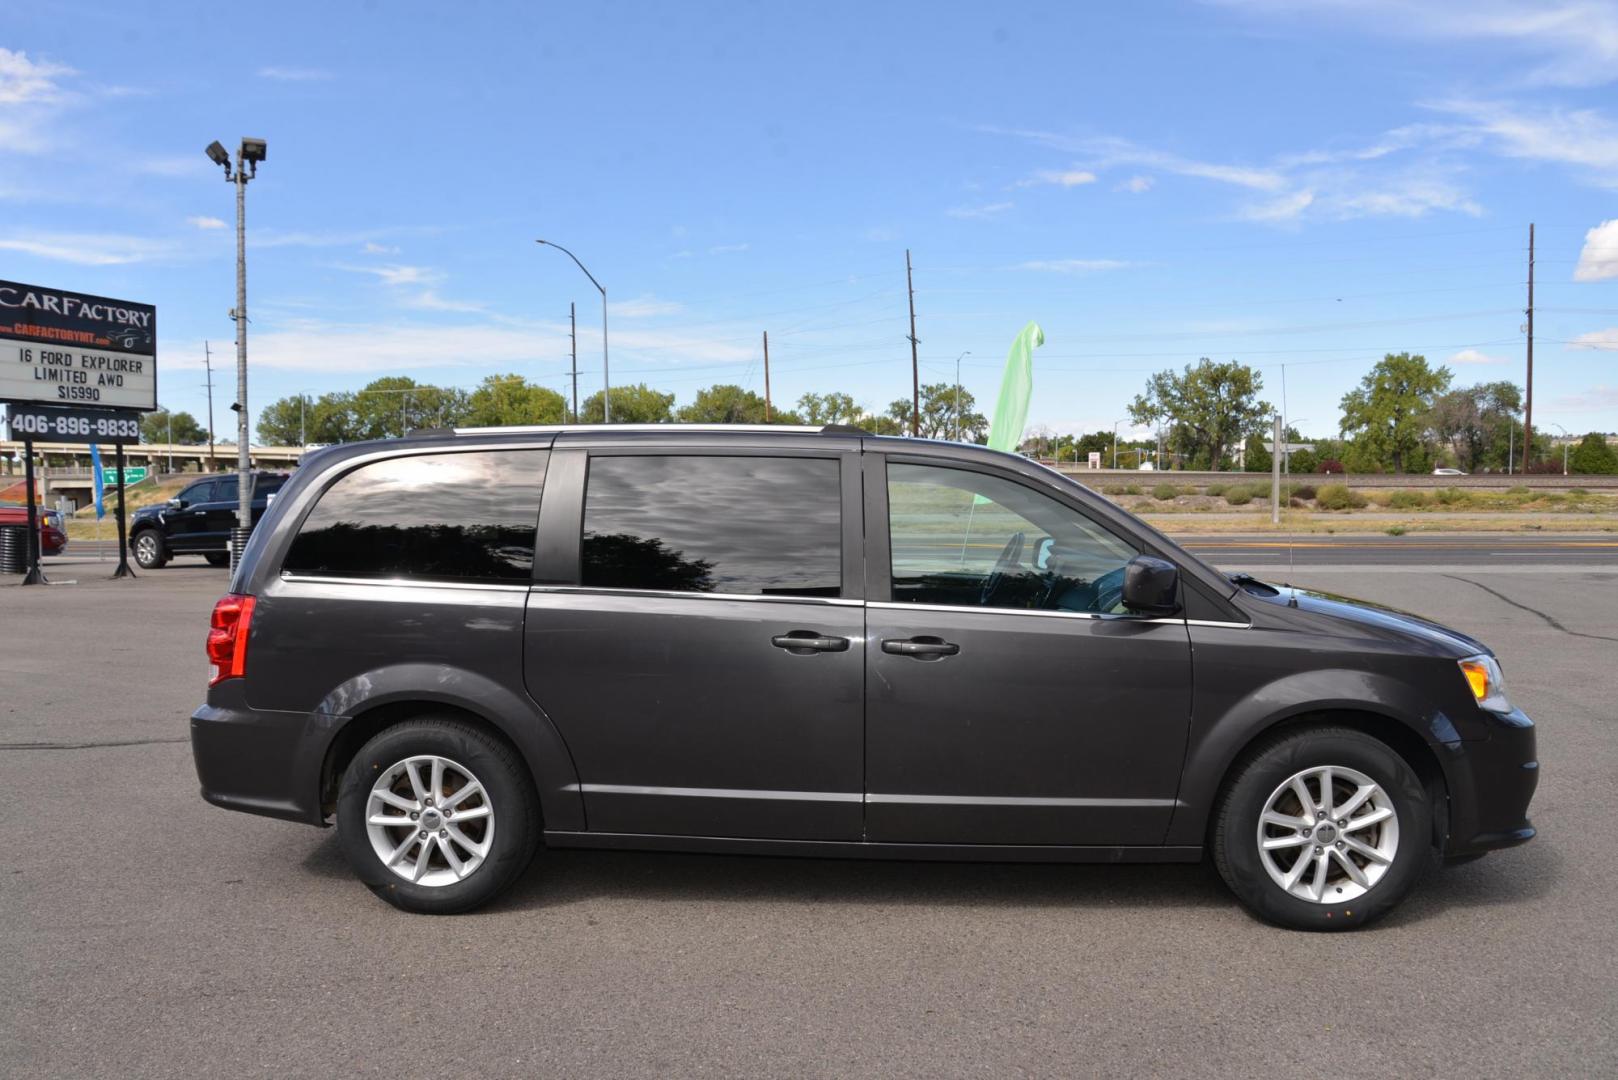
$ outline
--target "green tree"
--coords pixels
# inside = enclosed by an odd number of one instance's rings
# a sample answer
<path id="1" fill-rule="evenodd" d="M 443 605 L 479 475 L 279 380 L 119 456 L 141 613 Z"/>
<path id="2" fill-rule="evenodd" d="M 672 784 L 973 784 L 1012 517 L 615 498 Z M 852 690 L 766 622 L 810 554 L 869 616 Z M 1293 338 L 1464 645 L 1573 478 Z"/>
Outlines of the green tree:
<path id="1" fill-rule="evenodd" d="M 968 442 L 981 442 L 986 439 L 989 420 L 975 410 L 975 401 L 972 394 L 962 388 L 959 393 L 959 414 L 957 418 L 957 386 L 952 383 L 938 383 L 921 386 L 920 437 L 932 439 L 958 439 Z M 910 430 L 913 400 L 907 398 L 894 401 L 886 414 L 895 421 L 904 433 Z"/>
<path id="2" fill-rule="evenodd" d="M 1428 423 L 1433 437 L 1452 457 L 1457 467 L 1469 472 L 1505 467 L 1511 440 L 1509 433 L 1521 412 L 1522 390 L 1507 380 L 1451 390 L 1434 397 L 1428 416 Z"/>
<path id="3" fill-rule="evenodd" d="M 1609 475 L 1618 474 L 1618 455 L 1601 432 L 1592 432 L 1585 435 L 1569 454 L 1568 463 L 1570 473 Z"/>
<path id="4" fill-rule="evenodd" d="M 1427 442 L 1430 415 L 1435 398 L 1448 389 L 1452 374 L 1446 367 L 1431 368 L 1424 356 L 1407 353 L 1387 354 L 1341 402 L 1341 431 L 1350 441 L 1347 462 L 1354 471 L 1427 471 L 1431 458 Z"/>
<path id="5" fill-rule="evenodd" d="M 140 422 L 142 443 L 166 443 L 170 441 L 170 432 L 174 444 L 194 445 L 205 444 L 208 440 L 208 432 L 190 413 L 183 411 L 171 413 L 165 409 L 143 414 Z"/>
<path id="6" fill-rule="evenodd" d="M 642 383 L 626 386 L 615 386 L 611 388 L 612 417 L 614 423 L 666 423 L 673 419 L 674 394 L 659 392 Z M 602 423 L 604 419 L 603 394 L 598 390 L 585 399 L 580 408 L 581 420 L 586 423 Z"/>
<path id="7" fill-rule="evenodd" d="M 682 423 L 795 424 L 803 422 L 795 412 L 771 409 L 767 420 L 765 400 L 757 394 L 734 384 L 717 384 L 697 392 L 692 403 L 678 410 L 677 419 Z"/>
<path id="8" fill-rule="evenodd" d="M 358 438 L 372 439 L 405 435 L 412 431 L 427 428 L 461 426 L 467 417 L 468 394 L 460 388 L 443 388 L 417 383 L 409 377 L 392 376 L 377 379 L 352 395 L 350 406 L 352 427 Z"/>
<path id="9" fill-rule="evenodd" d="M 1244 448 L 1244 472 L 1271 472 L 1274 460 L 1271 448 L 1273 432 L 1262 434 L 1256 431 L 1248 435 Z"/>
<path id="10" fill-rule="evenodd" d="M 519 374 L 488 375 L 470 395 L 467 402 L 465 423 L 470 426 L 496 426 L 564 423 L 567 419 L 567 405 L 563 395 L 553 389 L 529 382 Z"/>
<path id="11" fill-rule="evenodd" d="M 1216 362 L 1204 357 L 1195 365 L 1187 365 L 1182 375 L 1169 369 L 1150 376 L 1145 393 L 1136 397 L 1127 409 L 1134 423 L 1168 428 L 1166 443 L 1173 450 L 1185 455 L 1187 467 L 1219 469 L 1228 450 L 1273 412 L 1271 406 L 1257 397 L 1262 389 L 1262 377 L 1253 369 L 1236 361 Z"/>
<path id="12" fill-rule="evenodd" d="M 811 425 L 842 424 L 859 424 L 864 416 L 863 411 L 851 395 L 839 392 L 829 392 L 825 394 L 805 393 L 798 401 L 798 406 L 804 417 L 804 422 Z"/>

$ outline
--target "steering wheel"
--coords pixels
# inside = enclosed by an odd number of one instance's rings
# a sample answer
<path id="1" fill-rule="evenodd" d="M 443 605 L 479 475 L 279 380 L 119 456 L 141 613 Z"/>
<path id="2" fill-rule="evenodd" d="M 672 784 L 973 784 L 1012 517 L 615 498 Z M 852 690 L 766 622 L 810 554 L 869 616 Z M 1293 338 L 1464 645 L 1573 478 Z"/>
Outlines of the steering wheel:
<path id="1" fill-rule="evenodd" d="M 980 591 L 978 602 L 979 606 L 987 606 L 991 597 L 998 589 L 1007 571 L 1019 564 L 1025 544 L 1025 532 L 1019 531 L 1012 535 L 1004 546 L 991 571 L 985 579 Z"/>

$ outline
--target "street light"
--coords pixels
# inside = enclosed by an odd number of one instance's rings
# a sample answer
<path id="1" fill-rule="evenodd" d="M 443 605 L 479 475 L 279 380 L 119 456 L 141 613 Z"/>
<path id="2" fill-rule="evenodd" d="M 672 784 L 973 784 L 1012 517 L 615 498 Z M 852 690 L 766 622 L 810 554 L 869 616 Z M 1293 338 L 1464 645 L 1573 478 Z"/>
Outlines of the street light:
<path id="1" fill-rule="evenodd" d="M 1558 423 L 1552 422 L 1552 426 L 1557 427 L 1561 432 L 1563 436 L 1564 446 L 1564 464 L 1563 473 L 1564 477 L 1568 475 L 1568 454 L 1570 442 L 1570 437 L 1567 429 Z"/>
<path id="2" fill-rule="evenodd" d="M 224 169 L 225 179 L 236 186 L 237 229 L 236 305 L 231 314 L 236 323 L 237 369 L 238 393 L 232 408 L 237 413 L 238 489 L 237 523 L 231 537 L 230 564 L 234 570 L 251 530 L 251 478 L 247 376 L 247 327 L 245 229 L 245 192 L 247 183 L 256 177 L 256 166 L 267 158 L 266 140 L 243 137 L 233 167 L 229 154 L 218 141 L 211 142 L 204 150 L 209 159 Z"/>
<path id="3" fill-rule="evenodd" d="M 603 396 L 604 422 L 610 424 L 610 369 L 608 355 L 607 292 L 605 288 L 570 250 L 556 243 L 538 238 L 535 243 L 545 246 L 549 246 L 561 251 L 573 261 L 599 291 L 602 299 L 603 329 L 603 365 L 604 387 Z"/>
<path id="4" fill-rule="evenodd" d="M 1113 438 L 1112 467 L 1115 471 L 1117 468 L 1117 456 L 1118 452 L 1117 441 L 1117 430 L 1119 425 L 1123 423 L 1128 422 L 1127 418 L 1115 421 L 1112 428 Z"/>
<path id="5" fill-rule="evenodd" d="M 955 364 L 956 373 L 955 382 L 955 440 L 960 443 L 962 434 L 961 415 L 961 387 L 960 366 L 962 357 L 972 354 L 970 350 L 966 350 L 956 357 Z"/>

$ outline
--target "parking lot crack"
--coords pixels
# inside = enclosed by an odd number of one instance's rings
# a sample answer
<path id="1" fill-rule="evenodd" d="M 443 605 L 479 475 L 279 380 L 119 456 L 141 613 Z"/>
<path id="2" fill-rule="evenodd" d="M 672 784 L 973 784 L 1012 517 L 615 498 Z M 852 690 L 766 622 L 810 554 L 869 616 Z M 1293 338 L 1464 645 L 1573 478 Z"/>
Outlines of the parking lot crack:
<path id="1" fill-rule="evenodd" d="M 1477 581 L 1455 575 L 1442 575 L 1451 579 L 1472 585 L 1492 595 L 1505 603 L 1539 617 L 1556 630 L 1569 635 L 1598 640 L 1618 641 L 1618 637 L 1583 632 L 1570 629 L 1548 614 L 1511 598 L 1496 589 Z"/>
<path id="2" fill-rule="evenodd" d="M 139 746 L 188 742 L 189 736 L 140 739 L 98 740 L 75 742 L 47 742 L 43 741 L 23 742 L 0 742 L 0 750 L 72 750 L 117 747 Z"/>

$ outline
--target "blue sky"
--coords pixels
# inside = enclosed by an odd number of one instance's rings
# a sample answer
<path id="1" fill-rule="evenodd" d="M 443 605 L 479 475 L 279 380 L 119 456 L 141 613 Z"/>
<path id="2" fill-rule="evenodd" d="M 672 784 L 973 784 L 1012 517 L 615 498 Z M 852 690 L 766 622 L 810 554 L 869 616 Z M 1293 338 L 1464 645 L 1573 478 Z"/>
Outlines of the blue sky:
<path id="1" fill-rule="evenodd" d="M 963 384 L 990 406 L 1009 342 L 1029 318 L 1044 326 L 1030 424 L 1068 432 L 1110 428 L 1152 371 L 1209 356 L 1261 367 L 1268 400 L 1285 406 L 1307 435 L 1335 434 L 1338 402 L 1383 352 L 1409 349 L 1451 366 L 1459 384 L 1523 376 L 1527 223 L 1538 223 L 1535 417 L 1547 431 L 1618 428 L 1618 4 L 1306 2 L 1088 4 L 281 3 L 8 3 L 0 14 L 0 277 L 157 304 L 162 403 L 203 415 L 203 340 L 224 372 L 215 411 L 225 429 L 232 395 L 233 193 L 201 151 L 211 139 L 267 138 L 270 156 L 248 191 L 252 400 L 357 387 L 384 373 L 464 387 L 510 370 L 564 389 L 568 302 L 579 303 L 581 395 L 600 387 L 599 296 L 566 258 L 532 243 L 541 235 L 572 247 L 610 291 L 613 382 L 645 381 L 686 399 L 713 381 L 764 389 L 758 334 L 770 331 L 774 399 L 788 405 L 805 391 L 845 390 L 874 410 L 910 392 L 903 251 L 913 250 L 923 381 L 950 382 L 961 351 Z"/>

